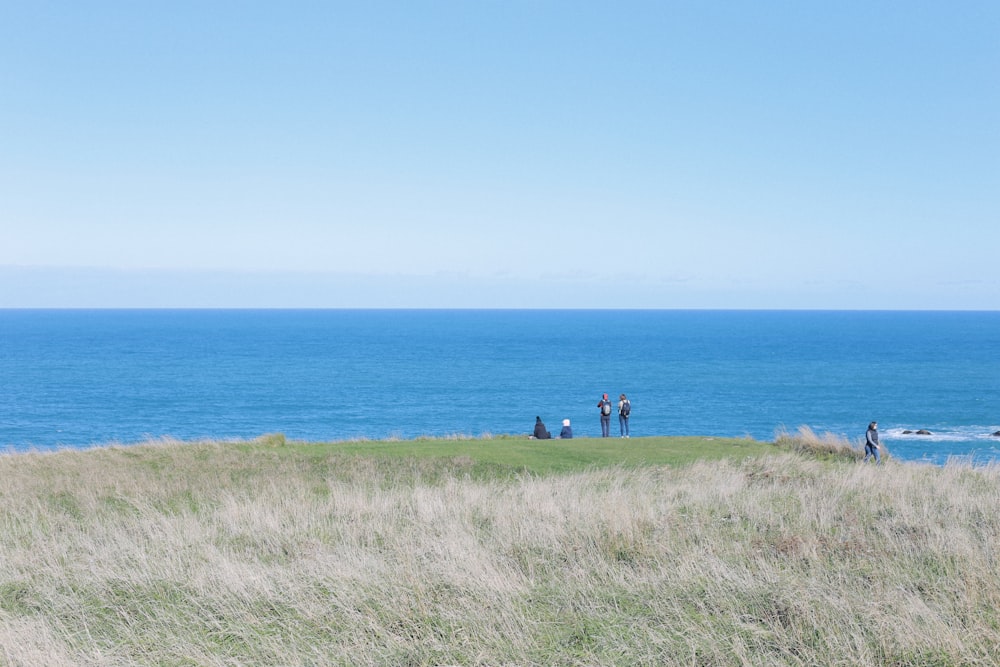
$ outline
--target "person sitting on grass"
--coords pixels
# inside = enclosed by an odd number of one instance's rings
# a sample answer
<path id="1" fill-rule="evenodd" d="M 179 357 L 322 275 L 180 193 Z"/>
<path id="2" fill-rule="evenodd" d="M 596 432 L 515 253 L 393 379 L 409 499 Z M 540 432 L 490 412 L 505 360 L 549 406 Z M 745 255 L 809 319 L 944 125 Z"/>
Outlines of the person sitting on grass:
<path id="1" fill-rule="evenodd" d="M 560 433 L 559 438 L 564 439 L 573 439 L 573 432 L 570 423 L 570 419 L 564 419 L 562 423 L 562 428 Z"/>
<path id="2" fill-rule="evenodd" d="M 540 416 L 536 416 L 536 422 L 534 428 L 533 437 L 536 439 L 551 439 L 550 433 L 546 430 L 545 426 L 541 420 Z"/>

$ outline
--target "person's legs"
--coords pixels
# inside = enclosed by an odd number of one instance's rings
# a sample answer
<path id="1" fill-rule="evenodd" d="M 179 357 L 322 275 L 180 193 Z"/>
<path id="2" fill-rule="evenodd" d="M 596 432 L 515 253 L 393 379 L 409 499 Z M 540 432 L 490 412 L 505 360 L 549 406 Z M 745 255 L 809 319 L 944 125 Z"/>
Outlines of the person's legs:
<path id="1" fill-rule="evenodd" d="M 624 438 L 626 431 L 626 425 L 627 421 L 623 415 L 619 414 L 620 437 Z"/>
<path id="2" fill-rule="evenodd" d="M 626 438 L 630 438 L 629 422 L 629 418 L 625 416 L 624 421 L 624 426 L 625 436 Z"/>
<path id="3" fill-rule="evenodd" d="M 602 437 L 609 437 L 610 427 L 610 417 L 602 415 L 601 417 L 601 421 Z"/>

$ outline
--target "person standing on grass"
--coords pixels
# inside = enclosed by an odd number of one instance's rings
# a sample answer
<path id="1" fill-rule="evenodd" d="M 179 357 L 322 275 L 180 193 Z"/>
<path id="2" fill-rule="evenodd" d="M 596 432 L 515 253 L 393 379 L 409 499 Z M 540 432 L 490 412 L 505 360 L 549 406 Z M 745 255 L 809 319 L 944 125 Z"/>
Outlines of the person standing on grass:
<path id="1" fill-rule="evenodd" d="M 866 463 L 870 457 L 874 457 L 875 463 L 880 464 L 879 439 L 876 421 L 871 421 L 866 432 L 865 455 L 862 462 Z"/>
<path id="2" fill-rule="evenodd" d="M 608 398 L 608 394 L 604 393 L 602 398 L 597 405 L 600 410 L 600 418 L 602 437 L 609 437 L 610 433 L 610 417 L 612 409 L 612 405 Z"/>
<path id="3" fill-rule="evenodd" d="M 620 431 L 620 437 L 625 438 L 630 438 L 629 421 L 631 407 L 630 402 L 626 395 L 622 393 L 619 400 L 618 408 Z"/>

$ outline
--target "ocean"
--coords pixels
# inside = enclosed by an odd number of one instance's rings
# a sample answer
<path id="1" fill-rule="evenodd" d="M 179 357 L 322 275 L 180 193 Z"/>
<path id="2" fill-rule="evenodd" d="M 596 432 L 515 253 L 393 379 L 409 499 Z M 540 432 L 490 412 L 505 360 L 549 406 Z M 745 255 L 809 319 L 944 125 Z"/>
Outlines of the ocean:
<path id="1" fill-rule="evenodd" d="M 16 451 L 133 443 L 156 439 L 239 439 L 280 432 L 290 439 L 312 441 L 529 433 L 538 415 L 554 433 L 568 417 L 578 437 L 600 435 L 597 403 L 602 393 L 627 394 L 632 403 L 631 435 L 696 435 L 772 439 L 779 428 L 794 432 L 801 426 L 860 441 L 869 421 L 878 420 L 886 448 L 895 458 L 941 464 L 954 457 L 982 464 L 1000 457 L 1000 409 L 1000 312 L 567 310 L 0 310 L 0 448 Z M 905 434 L 922 428 L 932 435 Z"/>

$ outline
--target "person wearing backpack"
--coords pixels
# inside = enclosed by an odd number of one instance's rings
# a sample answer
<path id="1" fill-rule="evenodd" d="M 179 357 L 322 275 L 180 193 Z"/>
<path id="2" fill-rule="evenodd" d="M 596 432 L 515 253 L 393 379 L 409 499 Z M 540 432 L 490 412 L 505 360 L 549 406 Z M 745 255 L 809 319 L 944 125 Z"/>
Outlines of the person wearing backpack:
<path id="1" fill-rule="evenodd" d="M 629 427 L 629 420 L 631 408 L 630 402 L 624 393 L 621 393 L 619 401 L 618 408 L 620 431 L 620 437 L 625 438 L 630 438 Z"/>
<path id="2" fill-rule="evenodd" d="M 610 433 L 610 417 L 612 408 L 611 403 L 608 398 L 608 394 L 604 392 L 602 400 L 596 405 L 600 410 L 600 420 L 602 433 L 602 437 L 609 437 Z"/>

